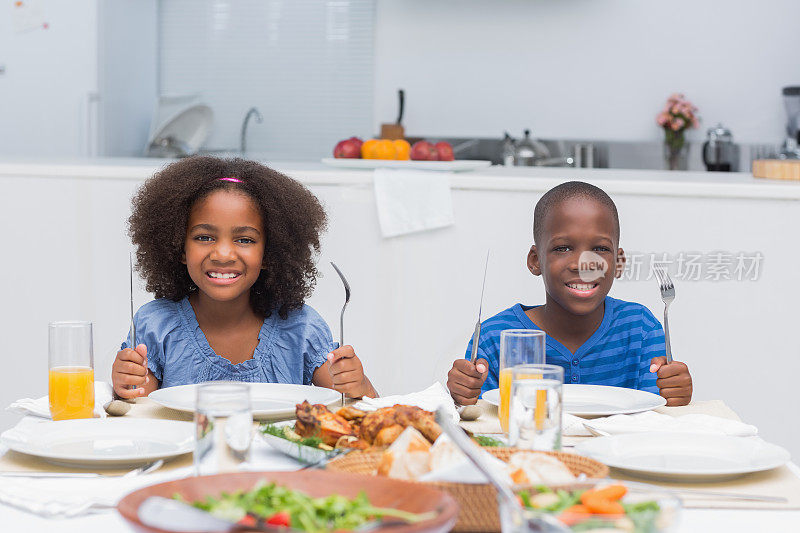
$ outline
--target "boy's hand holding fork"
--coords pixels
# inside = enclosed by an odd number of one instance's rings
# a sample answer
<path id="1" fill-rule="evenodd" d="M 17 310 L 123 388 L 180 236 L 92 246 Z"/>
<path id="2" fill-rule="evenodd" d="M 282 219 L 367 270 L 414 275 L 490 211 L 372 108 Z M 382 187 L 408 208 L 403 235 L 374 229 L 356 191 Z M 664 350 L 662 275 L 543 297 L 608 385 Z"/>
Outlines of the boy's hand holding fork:
<path id="1" fill-rule="evenodd" d="M 693 390 L 692 379 L 687 365 L 684 362 L 674 361 L 667 363 L 667 356 L 659 356 L 651 359 L 650 372 L 656 373 L 658 378 L 656 382 L 660 395 L 667 400 L 667 406 L 680 406 L 689 404 L 691 400 Z"/>

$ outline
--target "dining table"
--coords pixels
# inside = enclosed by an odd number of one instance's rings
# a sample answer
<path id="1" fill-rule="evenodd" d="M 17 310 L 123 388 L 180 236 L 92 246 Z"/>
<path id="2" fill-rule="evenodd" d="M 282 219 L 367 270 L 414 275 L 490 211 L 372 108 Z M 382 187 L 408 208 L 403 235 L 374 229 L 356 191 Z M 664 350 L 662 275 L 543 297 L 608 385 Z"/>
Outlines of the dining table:
<path id="1" fill-rule="evenodd" d="M 682 533 L 704 533 L 714 531 L 737 532 L 763 532 L 800 531 L 800 468 L 791 462 L 772 471 L 749 474 L 733 480 L 718 483 L 719 487 L 709 483 L 695 484 L 689 487 L 707 490 L 725 490 L 734 492 L 779 495 L 788 498 L 786 503 L 751 502 L 726 499 L 702 499 L 683 497 L 683 505 L 676 531 Z M 0 502 L 0 530 L 5 533 L 51 531 L 56 530 L 60 533 L 115 532 L 135 531 L 112 506 L 92 513 L 66 518 L 49 518 Z M 191 453 L 168 462 L 156 472 L 146 474 L 118 481 L 109 481 L 110 477 L 121 473 L 104 471 L 105 476 L 95 479 L 82 479 L 70 485 L 76 487 L 74 491 L 91 490 L 105 483 L 116 490 L 128 485 L 133 489 L 153 483 L 192 475 Z M 301 463 L 273 449 L 259 438 L 254 438 L 249 461 L 243 467 L 249 470 L 266 471 L 288 471 L 302 468 Z M 62 472 L 68 469 L 51 465 L 37 458 L 11 451 L 0 445 L 0 471 L 37 471 Z M 697 413 L 739 420 L 738 415 L 720 400 L 696 401 L 684 407 L 658 407 L 657 412 L 674 416 Z M 130 417 L 191 421 L 191 414 L 162 407 L 149 398 L 139 398 L 125 416 Z M 472 432 L 489 435 L 501 433 L 496 407 L 480 399 L 481 415 L 476 421 L 461 422 L 462 427 Z M 612 469 L 610 477 L 664 485 L 680 491 L 680 486 L 629 477 Z M 565 436 L 562 441 L 563 450 L 569 452 L 583 439 L 594 437 Z M 38 486 L 43 488 L 65 483 L 64 479 L 37 479 Z M 37 423 L 34 417 L 26 416 L 19 423 Z M 0 483 L 11 483 L 15 478 L 0 476 Z"/>

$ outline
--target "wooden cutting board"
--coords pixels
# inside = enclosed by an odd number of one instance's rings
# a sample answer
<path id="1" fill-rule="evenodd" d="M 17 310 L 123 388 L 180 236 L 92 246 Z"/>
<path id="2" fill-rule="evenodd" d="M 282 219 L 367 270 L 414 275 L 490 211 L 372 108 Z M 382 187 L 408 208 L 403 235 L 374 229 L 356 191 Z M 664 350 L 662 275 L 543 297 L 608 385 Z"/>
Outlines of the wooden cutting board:
<path id="1" fill-rule="evenodd" d="M 800 180 L 800 160 L 759 159 L 752 162 L 752 173 L 754 177 L 763 178 L 789 180 Z"/>

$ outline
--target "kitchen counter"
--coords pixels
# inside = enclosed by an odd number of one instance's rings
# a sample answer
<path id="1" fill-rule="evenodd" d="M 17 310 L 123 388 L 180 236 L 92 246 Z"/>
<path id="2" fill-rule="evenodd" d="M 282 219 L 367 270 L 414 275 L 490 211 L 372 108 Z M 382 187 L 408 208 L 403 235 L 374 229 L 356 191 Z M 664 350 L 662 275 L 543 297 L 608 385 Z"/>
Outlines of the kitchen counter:
<path id="1" fill-rule="evenodd" d="M 784 200 L 800 200 L 800 183 L 755 178 L 749 173 L 696 172 L 613 169 L 596 169 L 545 167 L 510 167 L 494 166 L 479 171 L 452 173 L 451 188 L 465 190 L 527 191 L 545 191 L 564 180 L 581 180 L 597 184 L 610 194 L 632 194 L 648 196 L 664 196 L 710 198 L 750 198 Z M 0 177 L 53 177 L 60 176 L 74 178 L 143 180 L 173 160 L 141 158 L 99 158 L 43 161 L 39 160 L 7 160 L 0 162 Z M 335 168 L 316 162 L 273 162 L 268 164 L 308 185 L 348 185 L 371 184 L 372 171 Z"/>
<path id="2" fill-rule="evenodd" d="M 318 261 L 320 276 L 309 302 L 337 332 L 343 296 L 341 283 L 327 262 L 335 261 L 351 283 L 353 295 L 345 318 L 349 335 L 375 387 L 384 395 L 425 388 L 445 376 L 454 358 L 463 357 L 474 325 L 486 250 L 492 248 L 483 309 L 486 318 L 518 302 L 532 305 L 543 302 L 542 279 L 529 273 L 524 260 L 531 243 L 532 210 L 544 191 L 567 178 L 595 182 L 616 200 L 621 223 L 621 244 L 629 257 L 623 278 L 614 283 L 610 296 L 644 304 L 661 319 L 664 307 L 648 265 L 654 260 L 673 260 L 673 270 L 684 268 L 683 277 L 674 276 L 677 295 L 670 309 L 672 347 L 677 359 L 687 361 L 695 380 L 695 399 L 721 398 L 760 430 L 764 438 L 786 447 L 800 458 L 800 425 L 786 423 L 785 410 L 796 404 L 795 381 L 800 372 L 795 303 L 800 300 L 800 285 L 791 281 L 800 262 L 800 251 L 790 233 L 800 221 L 800 184 L 753 179 L 749 174 L 588 169 L 491 167 L 477 172 L 451 174 L 454 226 L 388 239 L 380 235 L 371 171 L 334 169 L 314 162 L 275 162 L 274 167 L 305 183 L 324 205 L 330 219 Z M 5 334 L 0 337 L 0 365 L 14 369 L 15 378 L 0 392 L 0 407 L 20 397 L 46 395 L 47 321 L 79 318 L 94 321 L 96 376 L 108 376 L 115 353 L 127 332 L 129 319 L 128 270 L 130 199 L 142 181 L 170 161 L 149 159 L 48 160 L 5 160 L 0 161 L 0 226 L 13 229 L 5 234 L 0 279 L 5 280 L 0 320 Z M 134 304 L 140 306 L 153 297 L 138 285 Z M 12 422 L 13 415 L 0 411 L 0 429 Z"/>

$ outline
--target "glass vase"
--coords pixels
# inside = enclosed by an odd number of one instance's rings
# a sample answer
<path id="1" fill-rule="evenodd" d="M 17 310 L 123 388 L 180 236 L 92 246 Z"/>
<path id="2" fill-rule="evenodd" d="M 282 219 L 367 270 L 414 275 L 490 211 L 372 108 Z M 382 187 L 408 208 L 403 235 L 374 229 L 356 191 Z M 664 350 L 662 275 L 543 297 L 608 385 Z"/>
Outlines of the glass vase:
<path id="1" fill-rule="evenodd" d="M 684 171 L 688 169 L 688 165 L 689 143 L 683 143 L 679 146 L 665 142 L 663 148 L 665 169 L 670 170 L 677 170 Z"/>

